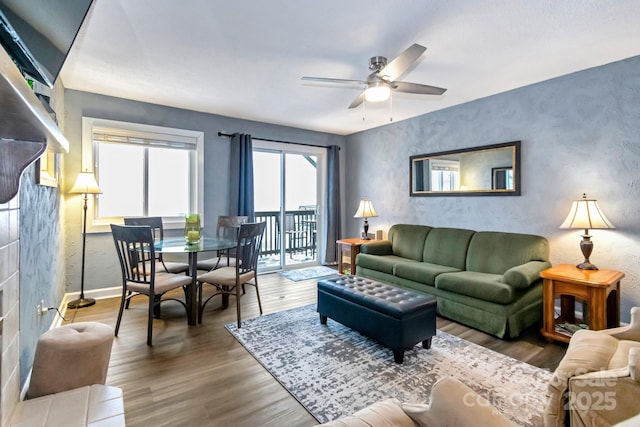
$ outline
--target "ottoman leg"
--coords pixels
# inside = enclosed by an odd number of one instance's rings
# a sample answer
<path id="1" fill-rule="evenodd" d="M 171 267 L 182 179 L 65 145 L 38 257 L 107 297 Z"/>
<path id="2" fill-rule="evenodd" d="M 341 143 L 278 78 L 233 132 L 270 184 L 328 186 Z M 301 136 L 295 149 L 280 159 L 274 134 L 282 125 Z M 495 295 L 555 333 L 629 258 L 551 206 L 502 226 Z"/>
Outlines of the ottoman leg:
<path id="1" fill-rule="evenodd" d="M 399 350 L 393 350 L 394 358 L 395 363 L 400 364 L 402 364 L 404 360 L 404 352 L 403 350 L 397 351 Z"/>
<path id="2" fill-rule="evenodd" d="M 432 338 L 428 338 L 427 340 L 422 341 L 422 347 L 425 349 L 430 349 L 432 340 Z"/>
<path id="3" fill-rule="evenodd" d="M 326 325 L 327 323 L 327 316 L 325 315 L 320 314 L 319 317 L 320 315 L 320 322 L 322 325 Z"/>

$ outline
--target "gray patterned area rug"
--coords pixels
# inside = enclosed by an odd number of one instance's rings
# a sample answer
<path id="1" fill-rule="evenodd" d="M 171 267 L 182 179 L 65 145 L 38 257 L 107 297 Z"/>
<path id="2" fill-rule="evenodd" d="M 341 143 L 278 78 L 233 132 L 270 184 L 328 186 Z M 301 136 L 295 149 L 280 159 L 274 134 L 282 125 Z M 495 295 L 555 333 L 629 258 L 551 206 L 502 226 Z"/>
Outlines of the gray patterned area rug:
<path id="1" fill-rule="evenodd" d="M 518 424 L 525 426 L 543 426 L 542 415 L 547 395 L 547 385 L 552 373 L 439 331 L 433 339 L 431 349 L 423 349 L 420 344 L 406 352 L 403 365 L 395 364 L 390 350 L 330 319 L 326 326 L 321 326 L 315 304 L 243 321 L 242 328 L 238 329 L 236 322 L 225 326 L 249 352 L 321 423 L 347 415 L 378 401 L 393 397 L 405 402 L 428 403 L 431 388 L 436 380 L 444 376 L 455 377 L 487 399 L 501 412 Z"/>
<path id="2" fill-rule="evenodd" d="M 337 274 L 337 270 L 324 266 L 313 266 L 315 267 L 310 267 L 293 270 L 288 270 L 279 272 L 282 276 L 290 280 L 295 281 L 299 281 L 332 275 Z"/>

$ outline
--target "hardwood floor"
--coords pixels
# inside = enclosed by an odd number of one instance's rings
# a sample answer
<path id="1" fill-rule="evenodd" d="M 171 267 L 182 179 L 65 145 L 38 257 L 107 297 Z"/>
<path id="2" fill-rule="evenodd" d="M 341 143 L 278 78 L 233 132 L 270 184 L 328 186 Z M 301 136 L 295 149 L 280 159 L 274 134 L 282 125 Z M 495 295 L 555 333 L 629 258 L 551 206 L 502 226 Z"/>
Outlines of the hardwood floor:
<path id="1" fill-rule="evenodd" d="M 153 347 L 146 346 L 146 320 L 147 298 L 142 296 L 133 299 L 129 310 L 124 313 L 119 335 L 114 341 L 106 384 L 123 388 L 127 426 L 312 426 L 318 423 L 224 328 L 224 324 L 235 321 L 235 303 L 232 297 L 230 308 L 222 311 L 219 300 L 210 302 L 205 311 L 202 325 L 188 327 L 183 307 L 173 301 L 162 305 L 162 319 L 154 321 Z M 567 346 L 547 342 L 539 335 L 539 327 L 533 328 L 516 341 L 504 341 L 439 317 L 437 327 L 441 330 L 536 366 L 553 370 L 564 354 Z M 259 282 L 264 315 L 316 302 L 316 279 L 293 283 L 276 273 L 260 275 Z M 66 312 L 67 323 L 83 321 L 98 321 L 114 326 L 119 305 L 119 298 L 98 300 L 94 306 Z M 247 293 L 242 299 L 242 314 L 245 319 L 257 316 L 259 312 L 254 287 L 247 287 Z"/>

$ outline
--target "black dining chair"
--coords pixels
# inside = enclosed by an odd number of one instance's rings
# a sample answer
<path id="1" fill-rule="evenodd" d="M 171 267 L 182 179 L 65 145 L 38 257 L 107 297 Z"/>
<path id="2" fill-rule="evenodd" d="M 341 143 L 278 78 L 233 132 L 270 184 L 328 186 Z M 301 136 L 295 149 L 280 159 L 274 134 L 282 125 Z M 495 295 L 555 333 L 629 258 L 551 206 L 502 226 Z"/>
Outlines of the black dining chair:
<path id="1" fill-rule="evenodd" d="M 236 266 L 221 267 L 198 276 L 198 301 L 199 307 L 198 320 L 201 324 L 204 309 L 207 303 L 216 295 L 222 295 L 224 305 L 224 298 L 235 294 L 236 302 L 238 328 L 241 328 L 241 317 L 240 290 L 246 284 L 255 286 L 260 315 L 262 315 L 262 309 L 258 285 L 257 268 L 259 254 L 263 235 L 266 226 L 266 222 L 246 223 L 241 225 L 238 234 L 236 250 Z M 215 287 L 215 292 L 203 302 L 203 288 L 206 283 Z"/>
<path id="2" fill-rule="evenodd" d="M 114 336 L 118 335 L 125 304 L 128 309 L 130 299 L 139 295 L 145 295 L 149 298 L 148 312 L 147 345 L 152 346 L 153 317 L 160 317 L 160 303 L 169 300 L 179 301 L 187 310 L 185 302 L 175 298 L 163 298 L 164 294 L 171 290 L 185 287 L 191 284 L 192 278 L 186 275 L 163 272 L 156 273 L 158 263 L 150 261 L 155 259 L 154 240 L 151 227 L 147 226 L 122 226 L 111 224 L 112 235 L 116 248 L 121 269 L 122 279 L 122 296 Z"/>
<path id="3" fill-rule="evenodd" d="M 248 222 L 248 216 L 222 216 L 218 216 L 216 231 L 216 238 L 221 239 L 236 241 L 238 234 L 241 225 Z M 234 254 L 235 249 L 230 250 L 217 251 L 216 257 L 200 260 L 197 263 L 197 269 L 200 270 L 210 271 L 220 267 L 224 267 L 235 266 L 236 260 Z"/>
<path id="4" fill-rule="evenodd" d="M 128 217 L 124 218 L 124 225 L 143 226 L 147 226 L 151 227 L 152 235 L 155 241 L 157 242 L 164 239 L 164 231 L 162 219 L 161 217 Z M 163 253 L 156 253 L 156 261 L 162 265 L 160 266 L 165 272 L 174 273 L 187 273 L 189 269 L 189 265 L 187 263 L 177 262 L 170 262 L 163 260 Z"/>

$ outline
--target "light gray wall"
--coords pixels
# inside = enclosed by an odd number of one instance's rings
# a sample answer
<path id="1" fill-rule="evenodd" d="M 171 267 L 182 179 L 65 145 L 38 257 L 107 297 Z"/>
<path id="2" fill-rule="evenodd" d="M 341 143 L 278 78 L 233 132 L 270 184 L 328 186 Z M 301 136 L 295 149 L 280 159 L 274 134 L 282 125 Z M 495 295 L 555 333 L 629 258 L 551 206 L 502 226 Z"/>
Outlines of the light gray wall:
<path id="1" fill-rule="evenodd" d="M 205 133 L 204 161 L 205 165 L 204 212 L 204 233 L 214 234 L 217 216 L 228 214 L 229 187 L 228 180 L 229 173 L 230 139 L 225 137 L 218 137 L 219 130 L 226 133 L 241 132 L 264 138 L 300 142 L 324 146 L 333 145 L 344 146 L 345 137 L 341 136 L 286 127 L 144 103 L 72 90 L 66 90 L 65 95 L 65 133 L 70 143 L 70 153 L 65 155 L 64 175 L 65 179 L 64 191 L 68 191 L 81 167 L 81 120 L 82 116 L 201 131 Z M 87 235 L 85 290 L 91 290 L 119 286 L 121 278 L 113 241 L 110 233 L 97 233 Z M 80 286 L 81 256 L 81 195 L 67 195 L 65 204 L 67 292 L 79 291 Z"/>
<path id="2" fill-rule="evenodd" d="M 640 56 L 572 74 L 382 127 L 348 136 L 346 146 L 346 228 L 348 237 L 360 235 L 361 220 L 351 218 L 348 213 L 355 212 L 359 198 L 367 195 L 372 201 L 380 217 L 370 219 L 370 230 L 385 229 L 396 223 L 410 223 L 538 234 L 549 239 L 553 264 L 582 262 L 579 246 L 582 232 L 578 230 L 562 230 L 558 228 L 567 215 L 572 202 L 586 192 L 588 196 L 597 199 L 604 212 L 617 228 L 613 230 L 591 230 L 595 248 L 590 260 L 598 266 L 623 271 L 621 314 L 623 320 L 628 321 L 630 307 L 640 305 L 640 171 Z M 510 141 L 522 140 L 522 197 L 409 197 L 409 156 Z"/>

